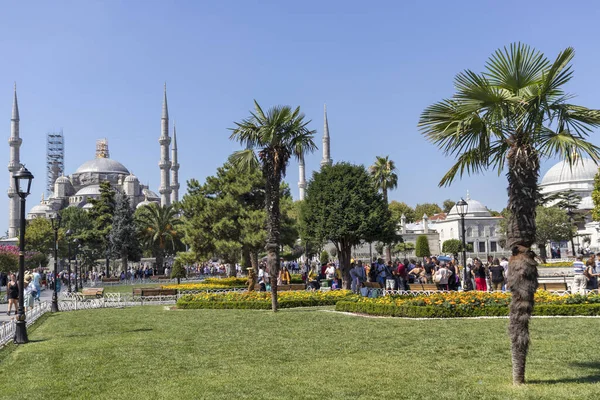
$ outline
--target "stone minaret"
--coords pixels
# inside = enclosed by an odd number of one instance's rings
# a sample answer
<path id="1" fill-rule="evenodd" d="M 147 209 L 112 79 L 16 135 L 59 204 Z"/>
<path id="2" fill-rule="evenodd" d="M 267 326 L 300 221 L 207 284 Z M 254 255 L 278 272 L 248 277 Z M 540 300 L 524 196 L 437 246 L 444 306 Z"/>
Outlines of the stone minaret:
<path id="1" fill-rule="evenodd" d="M 171 161 L 172 159 L 171 168 L 171 203 L 179 202 L 179 193 L 180 185 L 178 179 L 178 171 L 180 166 L 178 162 L 177 149 L 177 144 L 175 123 L 174 122 L 173 135 L 173 145 L 171 151 Z"/>
<path id="2" fill-rule="evenodd" d="M 299 199 L 304 201 L 305 197 L 306 182 L 305 173 L 305 167 L 304 156 L 302 155 L 299 160 L 299 180 L 298 184 L 299 192 Z"/>
<path id="3" fill-rule="evenodd" d="M 323 142 L 323 157 L 321 161 L 321 167 L 328 165 L 332 165 L 332 160 L 330 156 L 330 140 L 328 124 L 327 116 L 327 112 L 326 105 L 324 105 L 324 130 L 322 144 Z"/>
<path id="4" fill-rule="evenodd" d="M 161 179 L 159 191 L 161 198 L 161 206 L 170 205 L 170 196 L 171 192 L 170 179 L 170 170 L 171 164 L 169 158 L 169 149 L 171 140 L 168 133 L 169 127 L 169 123 L 166 88 L 166 84 L 165 82 L 164 91 L 164 96 L 162 109 L 161 126 L 161 134 L 159 141 L 161 148 L 161 158 L 159 164 L 161 172 Z"/>
<path id="5" fill-rule="evenodd" d="M 14 96 L 11 120 L 11 135 L 9 139 L 10 151 L 10 158 L 8 168 L 10 175 L 10 183 L 8 192 L 9 200 L 9 220 L 8 237 L 11 238 L 17 237 L 20 224 L 19 210 L 20 204 L 19 199 L 12 176 L 14 172 L 18 171 L 21 165 L 20 160 L 20 148 L 22 141 L 19 135 L 19 121 L 20 123 L 16 89 L 16 85 L 15 83 L 14 92 Z"/>

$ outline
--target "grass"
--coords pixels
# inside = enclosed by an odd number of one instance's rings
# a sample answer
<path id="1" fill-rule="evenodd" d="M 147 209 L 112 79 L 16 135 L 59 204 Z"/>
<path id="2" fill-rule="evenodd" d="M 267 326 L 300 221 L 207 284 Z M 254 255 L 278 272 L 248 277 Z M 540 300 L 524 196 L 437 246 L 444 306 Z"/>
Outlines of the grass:
<path id="1" fill-rule="evenodd" d="M 31 343 L 21 346 L 10 345 L 0 351 L 0 381 L 5 382 L 0 393 L 2 399 L 35 398 L 43 394 L 43 398 L 144 399 L 323 399 L 386 399 L 586 399 L 596 398 L 600 387 L 600 356 L 596 350 L 598 319 L 534 319 L 531 324 L 532 340 L 527 377 L 530 383 L 522 387 L 512 387 L 507 320 L 413 320 L 365 318 L 325 312 L 317 309 L 284 310 L 276 314 L 268 311 L 231 310 L 166 310 L 162 307 L 146 306 L 126 309 L 105 309 L 49 315 L 29 331 Z"/>

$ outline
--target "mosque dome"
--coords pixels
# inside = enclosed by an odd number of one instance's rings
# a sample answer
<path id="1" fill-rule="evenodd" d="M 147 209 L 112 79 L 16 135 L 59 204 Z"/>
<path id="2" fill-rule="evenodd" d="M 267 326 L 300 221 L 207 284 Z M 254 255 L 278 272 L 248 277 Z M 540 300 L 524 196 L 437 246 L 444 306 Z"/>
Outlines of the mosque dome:
<path id="1" fill-rule="evenodd" d="M 107 158 L 96 158 L 83 163 L 75 172 L 75 174 L 86 173 L 111 173 L 124 174 L 129 175 L 130 173 L 128 169 L 118 161 Z"/>
<path id="2" fill-rule="evenodd" d="M 89 210 L 93 208 L 93 204 L 91 203 L 86 203 L 82 208 L 85 210 Z"/>
<path id="3" fill-rule="evenodd" d="M 65 176 L 61 176 L 56 179 L 55 183 L 65 184 L 66 183 L 70 183 L 70 179 Z"/>
<path id="4" fill-rule="evenodd" d="M 124 182 L 139 182 L 138 178 L 134 175 L 132 173 L 125 178 Z"/>
<path id="5" fill-rule="evenodd" d="M 591 159 L 587 158 L 583 158 L 577 161 L 571 167 L 567 161 L 562 161 L 556 164 L 548 170 L 542 179 L 540 185 L 545 186 L 575 182 L 593 181 L 598 171 L 599 166 Z"/>
<path id="6" fill-rule="evenodd" d="M 591 210 L 594 208 L 594 204 L 593 200 L 591 196 L 585 196 L 587 197 L 583 197 L 577 207 L 580 210 Z"/>
<path id="7" fill-rule="evenodd" d="M 153 202 L 147 200 L 147 197 L 145 200 L 139 203 L 136 207 L 136 209 L 152 204 Z"/>
<path id="8" fill-rule="evenodd" d="M 492 216 L 490 212 L 481 202 L 471 199 L 468 194 L 466 200 L 468 207 L 466 217 L 488 217 Z M 448 214 L 448 217 L 458 217 L 457 209 L 455 204 L 452 208 Z"/>
<path id="9" fill-rule="evenodd" d="M 99 195 L 101 194 L 99 185 L 90 185 L 84 187 L 78 191 L 75 195 L 76 196 L 92 196 Z"/>

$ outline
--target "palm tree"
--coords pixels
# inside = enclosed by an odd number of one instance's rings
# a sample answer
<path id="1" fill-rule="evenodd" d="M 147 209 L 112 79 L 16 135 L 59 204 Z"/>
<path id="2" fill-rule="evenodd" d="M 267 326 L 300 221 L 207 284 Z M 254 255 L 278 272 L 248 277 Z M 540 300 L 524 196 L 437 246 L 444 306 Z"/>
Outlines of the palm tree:
<path id="1" fill-rule="evenodd" d="M 388 202 L 388 191 L 397 188 L 398 182 L 398 178 L 394 161 L 390 160 L 389 156 L 381 157 L 376 155 L 376 160 L 373 165 L 369 167 L 369 172 L 376 186 L 382 192 L 386 205 Z"/>
<path id="2" fill-rule="evenodd" d="M 151 203 L 142 207 L 136 211 L 136 219 L 139 227 L 142 240 L 148 248 L 152 249 L 156 257 L 156 266 L 159 274 L 164 273 L 163 265 L 165 255 L 167 251 L 175 252 L 182 235 L 182 230 L 178 229 L 183 223 L 179 218 L 177 209 L 171 205 L 169 206 L 161 206 L 155 203 Z"/>
<path id="3" fill-rule="evenodd" d="M 254 100 L 255 110 L 250 117 L 240 122 L 236 122 L 229 139 L 235 140 L 242 144 L 246 149 L 235 152 L 231 157 L 231 162 L 242 168 L 260 167 L 266 182 L 265 193 L 265 204 L 267 216 L 267 238 L 265 248 L 268 254 L 267 265 L 271 278 L 272 307 L 273 311 L 277 311 L 277 289 L 276 280 L 279 266 L 280 230 L 280 185 L 289 161 L 292 156 L 298 159 L 308 152 L 314 151 L 316 146 L 313 140 L 314 130 L 310 130 L 306 127 L 310 122 L 305 121 L 299 107 L 293 110 L 288 106 L 277 106 L 272 108 L 265 114 L 258 103 Z"/>
<path id="4" fill-rule="evenodd" d="M 537 264 L 531 249 L 536 237 L 535 221 L 540 159 L 557 156 L 574 165 L 582 154 L 586 154 L 598 163 L 600 149 L 587 141 L 591 128 L 600 126 L 600 112 L 569 103 L 573 97 L 565 92 L 564 87 L 573 76 L 571 64 L 574 54 L 573 48 L 567 48 L 552 62 L 538 51 L 526 45 L 518 43 L 496 51 L 487 61 L 485 72 L 478 74 L 469 70 L 459 73 L 455 79 L 456 92 L 453 97 L 431 105 L 422 112 L 419 124 L 423 134 L 446 154 L 454 156 L 457 161 L 441 180 L 440 186 L 448 185 L 458 176 L 494 169 L 500 174 L 506 166 L 508 182 L 508 199 L 507 244 L 512 253 L 509 263 L 508 283 L 512 293 L 509 328 L 512 346 L 513 384 L 522 384 L 525 380 L 525 365 L 529 344 L 529 321 L 534 303 L 534 294 L 538 285 Z"/>

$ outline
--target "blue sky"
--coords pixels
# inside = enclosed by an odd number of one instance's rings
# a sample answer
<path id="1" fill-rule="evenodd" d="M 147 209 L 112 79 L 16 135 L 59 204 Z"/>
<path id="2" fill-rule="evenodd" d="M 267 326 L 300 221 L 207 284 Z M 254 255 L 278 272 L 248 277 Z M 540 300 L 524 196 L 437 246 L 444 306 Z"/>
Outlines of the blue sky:
<path id="1" fill-rule="evenodd" d="M 227 138 L 234 121 L 247 117 L 254 98 L 265 108 L 276 104 L 300 105 L 317 132 L 316 142 L 320 145 L 323 126 L 323 104 L 327 102 L 333 160 L 371 165 L 376 155 L 390 155 L 398 166 L 399 186 L 389 197 L 412 204 L 460 198 L 467 191 L 494 210 L 506 206 L 506 179 L 490 172 L 483 176 L 467 177 L 447 188 L 437 188 L 438 181 L 453 163 L 420 135 L 416 127 L 420 113 L 428 105 L 452 94 L 454 74 L 466 68 L 480 71 L 492 51 L 517 40 L 529 43 L 552 58 L 567 45 L 576 48 L 575 77 L 568 89 L 577 95 L 578 104 L 600 109 L 599 50 L 597 45 L 600 6 L 591 1 L 572 2 L 567 8 L 559 1 L 450 2 L 380 1 L 170 1 L 104 1 L 5 2 L 0 17 L 0 124 L 7 140 L 9 136 L 13 81 L 17 82 L 21 118 L 22 160 L 36 177 L 28 208 L 37 203 L 45 187 L 45 134 L 62 128 L 66 138 L 66 173 L 71 173 L 83 162 L 94 157 L 95 139 L 107 137 L 111 154 L 153 189 L 158 190 L 160 117 L 163 83 L 167 81 L 170 117 L 177 122 L 181 182 L 211 175 L 238 146 Z M 291 163 L 286 178 L 297 198 L 297 163 Z M 321 151 L 307 157 L 307 174 L 318 168 Z M 8 165 L 9 148 L 5 140 L 5 150 L 0 152 L 0 165 Z M 0 210 L 7 210 L 7 197 L 0 195 Z M 7 226 L 7 212 L 0 212 L 0 226 Z M 545 161 L 542 173 L 553 164 Z M 596 133 L 591 140 L 600 146 Z"/>

